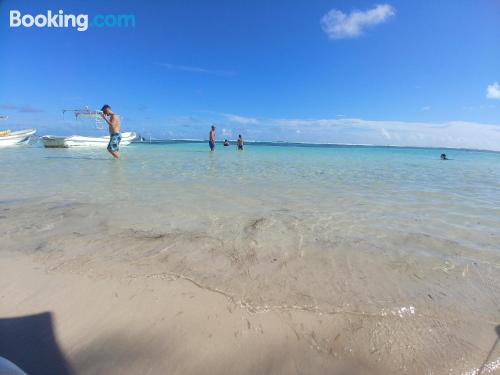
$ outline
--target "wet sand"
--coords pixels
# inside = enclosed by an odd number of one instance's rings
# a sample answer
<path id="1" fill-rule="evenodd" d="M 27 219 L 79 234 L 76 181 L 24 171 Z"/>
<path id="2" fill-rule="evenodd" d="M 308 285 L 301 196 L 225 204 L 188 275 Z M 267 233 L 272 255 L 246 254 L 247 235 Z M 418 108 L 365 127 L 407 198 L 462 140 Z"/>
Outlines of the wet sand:
<path id="1" fill-rule="evenodd" d="M 313 374 L 462 374 L 482 363 L 495 340 L 492 324 L 485 322 L 445 322 L 401 310 L 394 313 L 376 315 L 342 311 L 321 312 L 282 307 L 256 312 L 235 302 L 219 291 L 208 289 L 190 280 L 169 275 L 143 277 L 111 277 L 53 270 L 24 255 L 4 255 L 1 261 L 3 270 L 0 285 L 2 292 L 1 317 L 16 317 L 48 311 L 53 315 L 55 322 L 55 336 L 72 372 L 80 374 L 218 374 Z M 446 358 L 455 357 L 457 362 L 439 361 L 443 353 Z M 498 349 L 490 357 L 498 356 Z M 448 343 L 443 347 L 439 343 Z"/>
<path id="2" fill-rule="evenodd" d="M 70 367 L 78 374 L 160 374 L 208 374 L 221 373 L 244 374 L 475 374 L 471 370 L 500 357 L 500 347 L 493 347 L 497 336 L 500 269 L 493 255 L 479 257 L 464 250 L 448 256 L 447 261 L 424 255 L 370 253 L 360 240 L 356 252 L 342 250 L 341 242 L 332 252 L 314 251 L 311 244 L 305 244 L 307 252 L 288 246 L 270 251 L 257 248 L 268 219 L 248 220 L 231 241 L 205 232 L 183 232 L 178 230 L 159 232 L 124 228 L 109 222 L 94 226 L 92 208 L 71 204 L 50 204 L 51 209 L 30 203 L 2 206 L 4 228 L 0 261 L 2 270 L 0 316 L 10 318 L 45 312 L 53 315 L 58 344 Z M 274 226 L 270 235 L 279 233 Z M 16 218 L 11 226 L 8 217 Z"/>
<path id="3" fill-rule="evenodd" d="M 54 346 L 69 369 L 78 374 L 312 374 L 434 374 L 477 375 L 484 363 L 482 374 L 498 372 L 500 353 L 497 329 L 500 322 L 500 203 L 497 189 L 500 173 L 496 154 L 478 154 L 469 163 L 470 153 L 463 152 L 464 162 L 446 165 L 428 157 L 426 150 L 285 150 L 256 149 L 251 153 L 206 155 L 190 144 L 171 148 L 128 148 L 123 163 L 118 164 L 81 151 L 27 149 L 9 152 L 0 176 L 3 186 L 0 202 L 0 328 L 23 316 L 42 313 L 51 324 L 41 331 L 42 338 L 54 333 Z M 19 356 L 30 346 L 19 345 Z"/>
<path id="4" fill-rule="evenodd" d="M 349 353 L 344 360 L 335 360 L 341 353 L 324 353 L 316 341 L 316 335 L 309 324 L 318 322 L 317 318 L 307 313 L 270 312 L 263 314 L 252 313 L 231 302 L 222 294 L 206 289 L 187 280 L 172 278 L 107 278 L 50 271 L 22 256 L 2 257 L 2 278 L 0 284 L 3 302 L 0 311 L 2 317 L 16 317 L 48 311 L 53 314 L 55 322 L 55 336 L 72 372 L 82 374 L 256 374 L 330 373 L 334 370 L 349 373 L 378 373 Z"/>

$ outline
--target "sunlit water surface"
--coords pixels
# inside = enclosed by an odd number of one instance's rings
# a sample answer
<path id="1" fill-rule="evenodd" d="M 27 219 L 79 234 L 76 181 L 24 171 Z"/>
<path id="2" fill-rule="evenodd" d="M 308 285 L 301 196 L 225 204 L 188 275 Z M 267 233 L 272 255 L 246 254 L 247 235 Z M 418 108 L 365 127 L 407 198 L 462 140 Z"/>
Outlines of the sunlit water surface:
<path id="1" fill-rule="evenodd" d="M 2 251 L 20 251 L 30 254 L 53 270 L 109 277 L 185 277 L 210 290 L 216 290 L 253 312 L 296 309 L 328 314 L 347 314 L 343 346 L 377 348 L 378 360 L 393 361 L 397 352 L 403 363 L 415 360 L 409 347 L 421 353 L 416 370 L 460 368 L 484 359 L 476 343 L 488 343 L 500 304 L 500 153 L 447 149 L 448 161 L 438 160 L 441 150 L 429 149 L 358 147 L 312 147 L 247 145 L 243 152 L 220 146 L 211 154 L 206 143 L 150 145 L 136 144 L 122 149 L 122 161 L 114 161 L 105 150 L 75 149 L 45 149 L 35 146 L 0 149 L 0 234 Z M 314 340 L 329 346 L 329 335 Z"/>

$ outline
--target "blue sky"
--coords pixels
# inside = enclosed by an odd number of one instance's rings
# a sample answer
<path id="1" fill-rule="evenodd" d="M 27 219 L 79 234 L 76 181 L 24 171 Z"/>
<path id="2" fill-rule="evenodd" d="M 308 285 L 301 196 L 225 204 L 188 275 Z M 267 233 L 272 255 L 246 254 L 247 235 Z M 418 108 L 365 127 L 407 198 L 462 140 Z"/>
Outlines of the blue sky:
<path id="1" fill-rule="evenodd" d="M 232 138 L 241 131 L 248 139 L 474 147 L 491 148 L 500 142 L 500 88 L 494 84 L 500 81 L 500 4 L 497 0 L 467 1 L 339 1 L 335 0 L 297 1 L 258 0 L 254 1 L 211 1 L 201 0 L 139 1 L 135 0 L 97 1 L 0 0 L 0 44 L 2 51 L 0 62 L 0 114 L 8 115 L 10 127 L 38 126 L 39 133 L 95 132 L 91 124 L 61 117 L 61 108 L 96 107 L 108 102 L 124 118 L 124 128 L 159 137 L 180 138 L 206 138 L 208 126 L 215 121 L 221 137 Z M 18 9 L 23 14 L 44 14 L 60 10 L 67 14 L 134 14 L 137 26 L 128 28 L 91 28 L 83 33 L 70 28 L 9 28 L 9 11 Z"/>

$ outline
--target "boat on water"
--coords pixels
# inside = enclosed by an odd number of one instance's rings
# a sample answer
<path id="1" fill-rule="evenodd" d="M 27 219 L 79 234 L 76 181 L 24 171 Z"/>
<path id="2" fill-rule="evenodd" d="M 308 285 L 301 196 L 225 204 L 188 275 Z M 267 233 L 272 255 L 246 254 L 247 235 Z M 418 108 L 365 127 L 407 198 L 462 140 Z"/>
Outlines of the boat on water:
<path id="1" fill-rule="evenodd" d="M 36 129 L 26 129 L 24 130 L 16 131 L 12 131 L 8 130 L 0 131 L 0 147 L 3 147 L 16 145 L 26 143 L 29 141 L 30 137 L 36 133 Z"/>
<path id="2" fill-rule="evenodd" d="M 107 147 L 110 137 L 108 136 L 83 136 L 79 135 L 63 136 L 46 135 L 41 137 L 41 141 L 46 148 L 59 148 L 82 147 Z M 103 130 L 105 122 L 103 111 L 93 110 L 87 106 L 82 109 L 63 109 L 63 116 L 67 113 L 72 113 L 77 120 L 83 120 L 89 123 L 93 123 L 97 130 Z M 120 134 L 122 137 L 120 146 L 128 146 L 137 136 L 135 132 L 125 132 Z"/>
<path id="3" fill-rule="evenodd" d="M 46 148 L 58 148 L 81 147 L 107 147 L 110 138 L 109 136 L 93 137 L 81 136 L 77 135 L 67 136 L 60 136 L 46 135 L 41 137 L 41 141 Z M 137 136 L 135 132 L 125 132 L 120 134 L 123 136 L 121 141 L 120 146 L 126 146 L 130 144 Z"/>

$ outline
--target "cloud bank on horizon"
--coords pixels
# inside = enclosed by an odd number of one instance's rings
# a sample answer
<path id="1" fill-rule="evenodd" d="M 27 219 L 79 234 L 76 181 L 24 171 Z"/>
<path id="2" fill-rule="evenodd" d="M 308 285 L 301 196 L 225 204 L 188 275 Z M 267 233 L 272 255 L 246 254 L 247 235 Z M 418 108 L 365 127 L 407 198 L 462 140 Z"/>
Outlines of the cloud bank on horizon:
<path id="1" fill-rule="evenodd" d="M 248 141 L 276 141 L 308 143 L 358 144 L 365 145 L 416 147 L 458 148 L 500 151 L 500 125 L 487 124 L 459 121 L 452 121 L 439 123 L 421 122 L 387 121 L 377 121 L 352 118 L 301 119 L 295 118 L 269 118 L 247 117 L 235 114 L 222 113 L 211 116 L 217 127 L 218 135 L 231 140 L 241 133 Z M 204 139 L 209 124 L 213 123 L 204 117 L 191 116 L 167 119 L 171 129 L 162 136 L 180 139 Z"/>
<path id="2" fill-rule="evenodd" d="M 500 151 L 500 125 L 496 124 L 465 121 L 456 121 L 436 122 L 367 120 L 339 115 L 333 118 L 274 118 L 242 115 L 233 113 L 203 111 L 194 115 L 176 116 L 153 120 L 159 127 L 151 130 L 148 125 L 152 120 L 148 119 L 141 123 L 137 118 L 122 113 L 125 127 L 138 132 L 147 137 L 174 139 L 206 139 L 210 125 L 216 124 L 219 138 L 235 139 L 238 134 L 243 134 L 248 141 L 258 141 L 310 143 L 355 144 L 362 145 L 475 149 L 483 150 Z M 39 133 L 47 132 L 57 134 L 64 134 L 77 131 L 85 135 L 95 132 L 94 128 L 88 124 L 55 117 L 48 123 L 38 122 Z M 13 121 L 9 120 L 9 128 L 25 127 L 40 115 L 29 106 L 25 106 L 31 110 L 22 113 L 29 117 L 29 123 L 19 122 L 20 118 Z M 19 106 L 0 104 L 0 108 L 18 112 Z"/>
<path id="3" fill-rule="evenodd" d="M 321 27 L 330 39 L 354 38 L 363 34 L 364 28 L 382 23 L 386 21 L 391 17 L 395 15 L 396 11 L 394 7 L 388 4 L 381 4 L 365 11 L 355 10 L 348 14 L 336 9 L 332 9 L 321 18 Z"/>
<path id="4" fill-rule="evenodd" d="M 274 121 L 277 126 L 294 129 L 301 139 L 306 138 L 317 138 L 321 135 L 322 142 L 333 143 L 348 143 L 376 145 L 420 147 L 432 147 L 480 149 L 500 151 L 500 126 L 496 125 L 457 121 L 438 123 L 391 121 L 376 121 L 352 118 L 344 119 L 330 119 L 304 120 L 288 119 Z"/>

